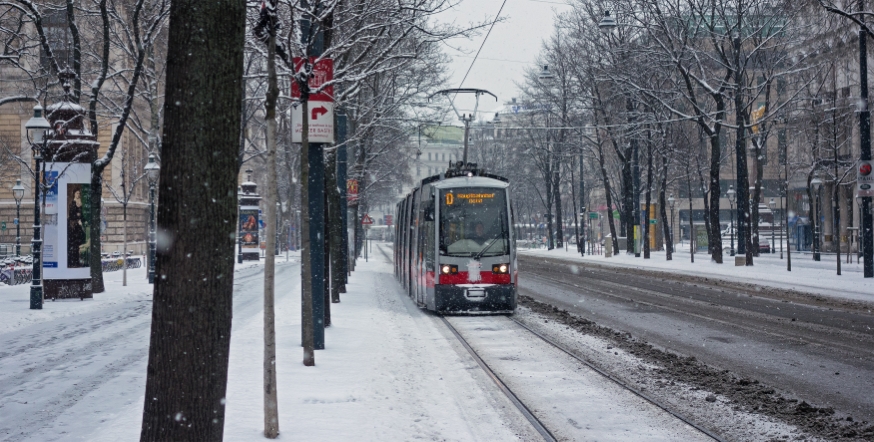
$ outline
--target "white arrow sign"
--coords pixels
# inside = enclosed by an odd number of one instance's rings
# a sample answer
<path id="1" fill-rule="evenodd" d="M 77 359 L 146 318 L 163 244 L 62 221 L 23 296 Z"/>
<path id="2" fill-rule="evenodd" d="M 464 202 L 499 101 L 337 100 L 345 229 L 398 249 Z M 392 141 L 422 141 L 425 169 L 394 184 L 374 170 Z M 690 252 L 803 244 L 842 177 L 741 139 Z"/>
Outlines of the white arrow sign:
<path id="1" fill-rule="evenodd" d="M 324 143 L 334 143 L 334 118 L 333 103 L 322 101 L 311 101 L 308 103 L 309 131 L 309 142 Z M 302 106 L 292 107 L 292 142 L 302 143 Z"/>

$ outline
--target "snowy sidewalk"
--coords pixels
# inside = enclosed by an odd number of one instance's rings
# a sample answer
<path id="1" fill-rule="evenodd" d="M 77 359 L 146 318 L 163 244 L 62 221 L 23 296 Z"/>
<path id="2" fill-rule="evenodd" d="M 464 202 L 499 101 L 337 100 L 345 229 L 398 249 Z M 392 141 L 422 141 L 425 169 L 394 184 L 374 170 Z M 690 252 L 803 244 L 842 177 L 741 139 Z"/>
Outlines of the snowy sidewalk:
<path id="1" fill-rule="evenodd" d="M 786 259 L 779 259 L 780 254 L 764 254 L 754 259 L 754 267 L 734 266 L 734 258 L 726 255 L 723 264 L 713 263 L 707 253 L 695 253 L 695 263 L 691 262 L 688 248 L 674 252 L 672 261 L 666 261 L 665 251 L 652 252 L 650 259 L 637 258 L 622 251 L 610 258 L 606 258 L 602 255 L 592 255 L 580 256 L 574 246 L 567 249 L 518 249 L 523 256 L 543 256 L 573 262 L 590 262 L 595 264 L 620 268 L 638 269 L 674 273 L 787 289 L 854 301 L 874 302 L 874 279 L 862 277 L 862 264 L 856 263 L 848 264 L 844 255 L 841 263 L 842 276 L 836 275 L 836 255 L 822 255 L 822 261 L 814 262 L 809 254 L 792 253 L 792 272 L 786 271 Z M 521 270 L 524 277 L 524 265 Z"/>

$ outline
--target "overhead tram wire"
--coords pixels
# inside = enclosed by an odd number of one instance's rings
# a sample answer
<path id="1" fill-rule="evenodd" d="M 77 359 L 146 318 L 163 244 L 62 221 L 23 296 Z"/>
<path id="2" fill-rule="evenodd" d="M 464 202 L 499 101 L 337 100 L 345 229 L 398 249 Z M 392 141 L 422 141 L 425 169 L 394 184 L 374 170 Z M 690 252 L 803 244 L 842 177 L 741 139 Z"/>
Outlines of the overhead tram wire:
<path id="1" fill-rule="evenodd" d="M 507 1 L 508 0 L 504 0 L 501 5 L 498 12 L 480 46 L 466 73 L 458 87 L 460 89 L 463 85 L 484 46 L 489 36 L 500 17 L 500 15 Z M 450 103 L 454 103 L 454 100 L 457 95 L 456 93 Z"/>

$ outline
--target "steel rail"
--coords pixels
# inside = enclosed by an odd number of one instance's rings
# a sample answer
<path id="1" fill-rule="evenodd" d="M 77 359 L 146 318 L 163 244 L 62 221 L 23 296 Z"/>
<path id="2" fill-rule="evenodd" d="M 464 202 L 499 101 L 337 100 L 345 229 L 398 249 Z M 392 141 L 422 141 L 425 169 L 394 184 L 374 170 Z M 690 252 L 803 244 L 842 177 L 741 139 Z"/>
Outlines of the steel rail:
<path id="1" fill-rule="evenodd" d="M 548 442 L 557 442 L 556 438 L 530 410 L 519 399 L 512 391 L 490 368 L 479 356 L 476 352 L 456 329 L 444 316 L 440 316 L 443 322 L 456 337 L 476 362 L 506 396 L 516 407 L 543 438 Z"/>
<path id="2" fill-rule="evenodd" d="M 544 335 L 534 330 L 527 325 L 514 318 L 508 318 L 517 324 L 530 332 L 548 344 L 558 349 L 603 376 L 636 395 L 640 397 L 708 436 L 717 441 L 724 442 L 725 440 L 708 430 L 696 424 L 681 414 L 675 412 L 657 400 L 627 384 L 626 383 L 578 356 L 562 345 L 555 342 Z"/>

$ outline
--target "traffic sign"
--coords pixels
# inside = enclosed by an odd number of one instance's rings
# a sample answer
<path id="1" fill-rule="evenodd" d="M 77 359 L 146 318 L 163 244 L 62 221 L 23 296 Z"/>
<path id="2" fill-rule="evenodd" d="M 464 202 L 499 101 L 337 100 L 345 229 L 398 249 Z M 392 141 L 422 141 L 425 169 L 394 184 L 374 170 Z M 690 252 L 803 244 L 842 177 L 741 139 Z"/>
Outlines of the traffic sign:
<path id="1" fill-rule="evenodd" d="M 650 219 L 649 222 L 651 224 L 657 224 L 657 219 Z"/>
<path id="2" fill-rule="evenodd" d="M 358 180 L 352 179 L 348 179 L 346 184 L 347 190 L 347 202 L 357 202 L 358 198 L 359 188 Z"/>
<path id="3" fill-rule="evenodd" d="M 19 220 L 18 218 L 14 218 L 13 221 L 13 225 L 17 225 L 19 224 Z"/>
<path id="4" fill-rule="evenodd" d="M 334 143 L 334 103 L 323 101 L 311 101 L 308 103 L 309 135 L 308 141 L 318 143 Z M 303 126 L 302 105 L 298 104 L 292 107 L 292 142 L 301 143 L 302 139 Z"/>
<path id="5" fill-rule="evenodd" d="M 588 214 L 589 219 L 597 219 L 599 218 L 599 214 L 596 212 L 589 212 L 589 216 Z"/>
<path id="6" fill-rule="evenodd" d="M 388 226 L 391 226 L 393 221 L 393 215 L 389 214 L 385 214 L 387 215 L 384 215 L 385 224 Z"/>
<path id="7" fill-rule="evenodd" d="M 365 225 L 372 225 L 374 221 L 373 220 L 368 214 L 365 214 L 362 218 L 362 224 Z"/>
<path id="8" fill-rule="evenodd" d="M 5 220 L 4 222 L 3 220 L 1 223 L 0 221 L 0 230 L 4 230 L 5 231 L 7 229 Z"/>
<path id="9" fill-rule="evenodd" d="M 874 161 L 866 160 L 860 162 L 857 175 L 857 181 L 858 185 L 857 194 L 858 196 L 867 197 L 874 196 L 874 173 L 872 173 L 872 165 L 874 165 Z"/>

